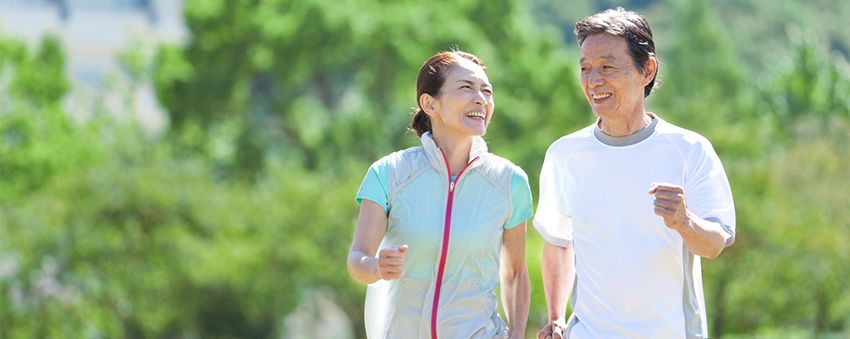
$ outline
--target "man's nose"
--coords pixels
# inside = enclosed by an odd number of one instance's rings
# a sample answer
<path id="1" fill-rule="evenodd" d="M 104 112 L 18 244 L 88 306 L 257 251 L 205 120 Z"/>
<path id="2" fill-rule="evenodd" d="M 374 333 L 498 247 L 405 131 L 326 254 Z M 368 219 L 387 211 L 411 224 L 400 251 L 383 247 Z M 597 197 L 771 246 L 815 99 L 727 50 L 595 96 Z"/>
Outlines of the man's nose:
<path id="1" fill-rule="evenodd" d="M 588 83 L 591 87 L 595 87 L 601 85 L 604 81 L 604 79 L 597 69 L 593 68 L 589 73 L 587 77 L 588 79 Z"/>

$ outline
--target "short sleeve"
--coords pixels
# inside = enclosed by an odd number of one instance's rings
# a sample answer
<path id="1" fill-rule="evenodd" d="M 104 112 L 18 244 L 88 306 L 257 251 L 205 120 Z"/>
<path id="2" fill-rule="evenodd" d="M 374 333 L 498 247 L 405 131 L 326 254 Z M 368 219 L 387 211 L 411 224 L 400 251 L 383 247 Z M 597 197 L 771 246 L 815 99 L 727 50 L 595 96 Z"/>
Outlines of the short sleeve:
<path id="1" fill-rule="evenodd" d="M 699 151 L 690 165 L 692 169 L 685 186 L 685 195 L 688 208 L 699 217 L 709 221 L 718 223 L 727 234 L 726 241 L 726 247 L 730 246 L 735 241 L 735 209 L 730 186 L 725 171 L 719 158 L 708 140 L 703 139 Z"/>
<path id="2" fill-rule="evenodd" d="M 514 170 L 512 173 L 510 189 L 512 212 L 505 226 L 506 230 L 512 228 L 531 217 L 533 213 L 533 205 L 532 196 L 526 173 L 518 167 L 514 166 Z"/>
<path id="3" fill-rule="evenodd" d="M 535 228 L 545 241 L 561 247 L 572 247 L 573 243 L 573 235 L 572 220 L 568 215 L 563 212 L 567 202 L 564 200 L 564 178 L 556 166 L 558 162 L 556 158 L 554 147 L 550 147 L 546 154 L 540 176 L 539 200 L 533 223 Z"/>
<path id="4" fill-rule="evenodd" d="M 355 200 L 359 206 L 364 198 L 374 202 L 383 207 L 385 213 L 388 213 L 388 179 L 389 181 L 388 165 L 385 159 L 382 159 L 372 164 L 369 169 L 356 195 Z"/>

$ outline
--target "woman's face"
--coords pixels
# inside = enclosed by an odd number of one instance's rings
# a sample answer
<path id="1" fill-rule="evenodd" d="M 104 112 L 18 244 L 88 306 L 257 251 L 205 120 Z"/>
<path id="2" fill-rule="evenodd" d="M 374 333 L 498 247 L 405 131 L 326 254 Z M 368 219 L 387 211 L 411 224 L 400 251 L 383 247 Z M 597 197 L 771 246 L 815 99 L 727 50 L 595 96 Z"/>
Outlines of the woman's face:
<path id="1" fill-rule="evenodd" d="M 432 127 L 441 129 L 443 134 L 450 134 L 461 137 L 481 136 L 485 134 L 494 110 L 493 90 L 485 71 L 478 65 L 466 59 L 462 58 L 460 62 L 450 67 L 448 74 L 437 98 L 431 117 Z"/>

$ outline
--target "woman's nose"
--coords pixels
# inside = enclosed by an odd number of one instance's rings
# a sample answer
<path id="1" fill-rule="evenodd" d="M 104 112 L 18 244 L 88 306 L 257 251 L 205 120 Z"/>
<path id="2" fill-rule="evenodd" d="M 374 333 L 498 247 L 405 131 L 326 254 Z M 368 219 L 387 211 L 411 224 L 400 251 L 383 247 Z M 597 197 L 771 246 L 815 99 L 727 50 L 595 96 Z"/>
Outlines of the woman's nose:
<path id="1" fill-rule="evenodd" d="M 477 104 L 482 105 L 487 101 L 486 98 L 485 93 L 484 95 L 483 91 L 477 91 L 474 98 L 474 103 Z"/>

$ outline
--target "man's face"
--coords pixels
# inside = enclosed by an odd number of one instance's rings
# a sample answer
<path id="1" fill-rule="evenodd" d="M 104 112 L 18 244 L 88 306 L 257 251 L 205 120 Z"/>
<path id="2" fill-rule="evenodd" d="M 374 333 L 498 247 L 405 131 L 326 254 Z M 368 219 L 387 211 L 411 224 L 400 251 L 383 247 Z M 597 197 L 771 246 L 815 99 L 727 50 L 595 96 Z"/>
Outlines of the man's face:
<path id="1" fill-rule="evenodd" d="M 627 42 L 624 38 L 608 34 L 597 34 L 587 37 L 581 46 L 580 55 L 581 74 L 580 79 L 584 94 L 590 105 L 595 115 L 604 120 L 611 120 L 630 119 L 643 114 L 644 92 L 644 87 L 652 78 L 654 71 L 654 64 L 644 72 L 636 67 L 632 58 L 629 54 Z"/>

